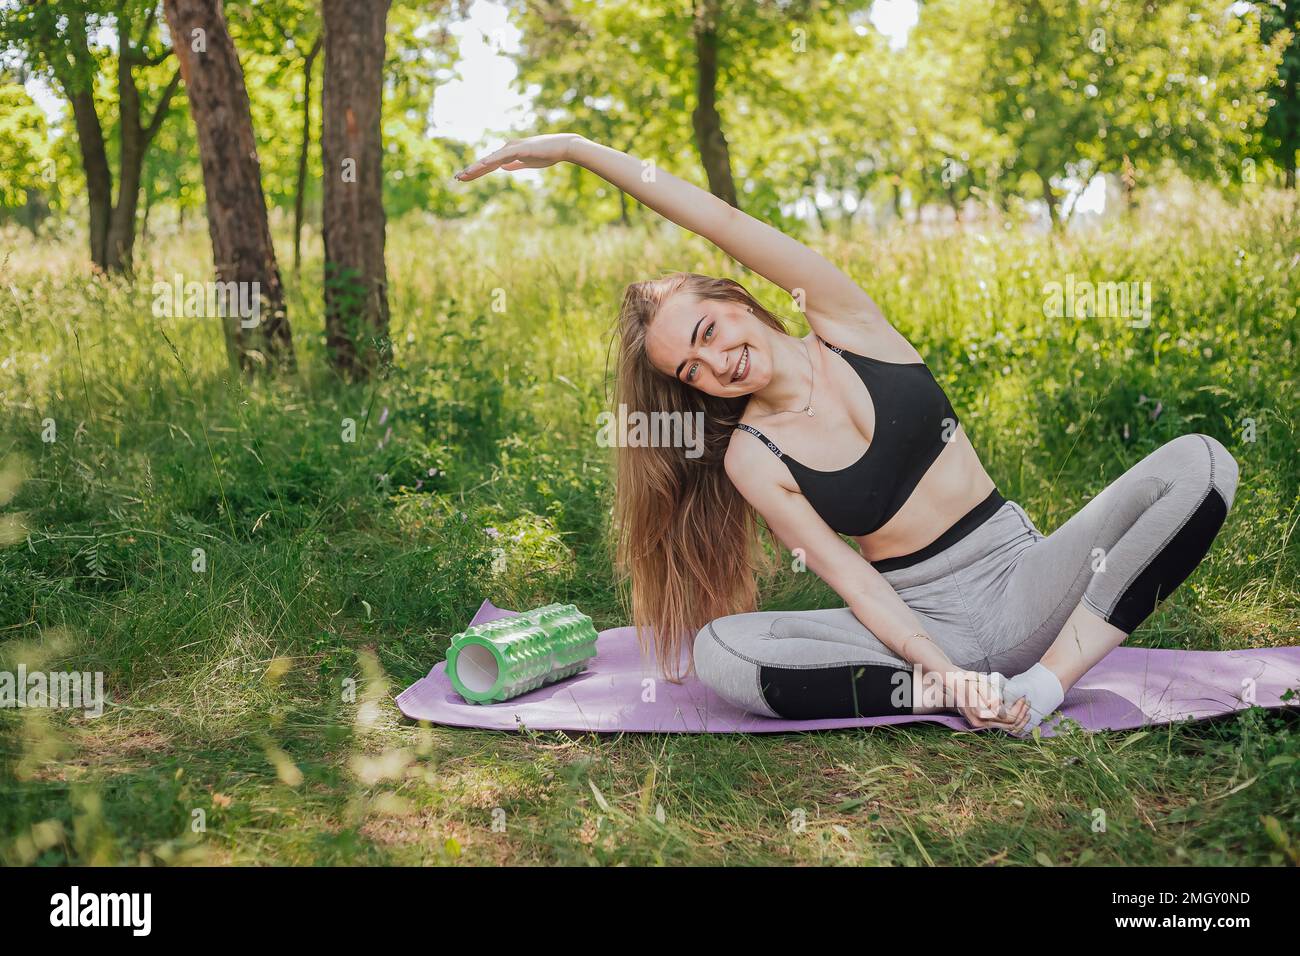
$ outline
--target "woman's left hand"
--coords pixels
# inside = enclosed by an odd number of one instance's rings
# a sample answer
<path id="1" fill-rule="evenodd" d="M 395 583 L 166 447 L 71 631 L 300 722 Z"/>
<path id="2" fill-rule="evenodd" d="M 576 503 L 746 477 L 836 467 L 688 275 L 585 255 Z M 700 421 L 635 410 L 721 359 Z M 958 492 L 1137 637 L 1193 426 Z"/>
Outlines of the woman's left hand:
<path id="1" fill-rule="evenodd" d="M 997 685 L 990 685 L 988 676 L 971 671 L 962 671 L 955 676 L 953 689 L 956 701 L 956 710 L 976 729 L 988 728 L 999 729 L 1015 734 L 1022 730 L 1030 715 L 1029 708 L 1024 698 L 1007 707 L 998 693 Z"/>
<path id="2" fill-rule="evenodd" d="M 585 137 L 575 133 L 541 134 L 509 142 L 503 147 L 474 162 L 455 174 L 454 178 L 463 182 L 474 180 L 497 168 L 511 171 L 524 168 L 544 168 L 570 159 L 572 146 Z"/>

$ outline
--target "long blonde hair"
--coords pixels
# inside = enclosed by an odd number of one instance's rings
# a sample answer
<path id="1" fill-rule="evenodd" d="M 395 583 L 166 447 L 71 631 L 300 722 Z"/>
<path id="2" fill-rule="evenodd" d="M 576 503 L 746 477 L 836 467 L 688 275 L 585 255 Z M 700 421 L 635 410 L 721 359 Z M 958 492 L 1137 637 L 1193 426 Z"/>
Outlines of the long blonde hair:
<path id="1" fill-rule="evenodd" d="M 785 332 L 784 324 L 734 280 L 681 272 L 627 286 L 618 318 L 620 343 L 615 381 L 614 409 L 623 404 L 631 412 L 704 412 L 703 453 L 691 459 L 682 448 L 617 445 L 614 522 L 616 570 L 632 585 L 630 614 L 643 654 L 649 650 L 642 629 L 651 628 L 659 672 L 674 684 L 693 669 L 693 657 L 684 673 L 680 668 L 682 648 L 691 646 L 696 632 L 715 617 L 756 609 L 758 594 L 755 574 L 767 565 L 758 532 L 758 516 L 725 474 L 723 458 L 749 397 L 723 398 L 706 394 L 654 368 L 646 352 L 646 331 L 662 304 L 679 292 L 742 304 L 775 330 Z"/>

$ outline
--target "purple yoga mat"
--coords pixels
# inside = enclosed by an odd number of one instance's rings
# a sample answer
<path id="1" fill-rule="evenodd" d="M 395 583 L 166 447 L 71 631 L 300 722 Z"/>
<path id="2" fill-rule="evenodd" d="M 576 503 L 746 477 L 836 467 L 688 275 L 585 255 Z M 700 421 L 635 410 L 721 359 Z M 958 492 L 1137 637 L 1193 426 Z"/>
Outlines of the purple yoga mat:
<path id="1" fill-rule="evenodd" d="M 785 721 L 748 713 L 718 697 L 694 676 L 677 685 L 658 677 L 653 661 L 644 661 L 631 626 L 599 632 L 596 655 L 582 673 L 501 703 L 482 705 L 465 702 L 453 689 L 441 661 L 430 673 L 397 696 L 398 707 L 407 717 L 445 725 L 500 730 L 530 729 L 599 732 L 686 733 L 766 733 L 877 726 L 925 721 L 942 724 L 954 730 L 972 729 L 962 717 L 948 714 Z M 1087 730 L 1120 730 L 1220 715 L 1252 706 L 1244 700 L 1252 689 L 1254 704 L 1266 708 L 1296 706 L 1298 700 L 1282 701 L 1280 696 L 1289 689 L 1300 691 L 1300 647 L 1231 651 L 1153 650 L 1120 646 L 1089 671 L 1067 694 L 1061 711 Z M 470 625 L 517 615 L 484 601 Z M 1053 728 L 1042 724 L 1042 736 L 1053 736 Z"/>

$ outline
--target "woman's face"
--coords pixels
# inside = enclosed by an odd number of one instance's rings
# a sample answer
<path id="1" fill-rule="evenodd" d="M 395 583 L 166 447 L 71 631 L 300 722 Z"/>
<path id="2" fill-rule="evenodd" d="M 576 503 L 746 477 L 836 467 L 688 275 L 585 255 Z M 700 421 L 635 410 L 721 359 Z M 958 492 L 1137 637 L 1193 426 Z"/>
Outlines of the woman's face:
<path id="1" fill-rule="evenodd" d="M 666 301 L 646 330 L 646 352 L 656 369 L 710 395 L 728 397 L 751 394 L 767 384 L 772 374 L 771 355 L 766 346 L 771 329 L 743 304 L 725 300 L 701 299 L 690 293 L 677 293 Z"/>

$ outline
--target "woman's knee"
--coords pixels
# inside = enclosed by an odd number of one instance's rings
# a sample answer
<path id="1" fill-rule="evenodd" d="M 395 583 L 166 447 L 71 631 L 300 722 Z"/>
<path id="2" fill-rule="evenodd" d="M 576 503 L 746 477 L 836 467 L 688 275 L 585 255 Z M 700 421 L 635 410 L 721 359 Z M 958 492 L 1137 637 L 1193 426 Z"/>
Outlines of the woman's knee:
<path id="1" fill-rule="evenodd" d="M 1203 440 L 1207 446 L 1211 462 L 1210 482 L 1222 497 L 1226 508 L 1230 510 L 1232 506 L 1239 479 L 1239 467 L 1235 458 L 1220 441 L 1209 435 L 1199 434 L 1195 436 Z"/>
<path id="2" fill-rule="evenodd" d="M 1218 439 L 1204 433 L 1188 433 L 1168 442 L 1161 450 L 1166 452 L 1167 480 L 1193 481 L 1201 483 L 1201 491 L 1215 490 L 1223 500 L 1225 509 L 1231 509 L 1238 482 L 1239 468 L 1236 459 Z"/>
<path id="3" fill-rule="evenodd" d="M 744 615 L 733 615 L 712 621 L 699 631 L 694 639 L 693 654 L 695 673 L 702 683 L 725 700 L 745 710 L 768 716 L 776 716 L 762 695 L 759 684 L 759 663 L 748 657 L 738 645 L 739 640 L 746 632 L 742 624 L 733 620 Z"/>

